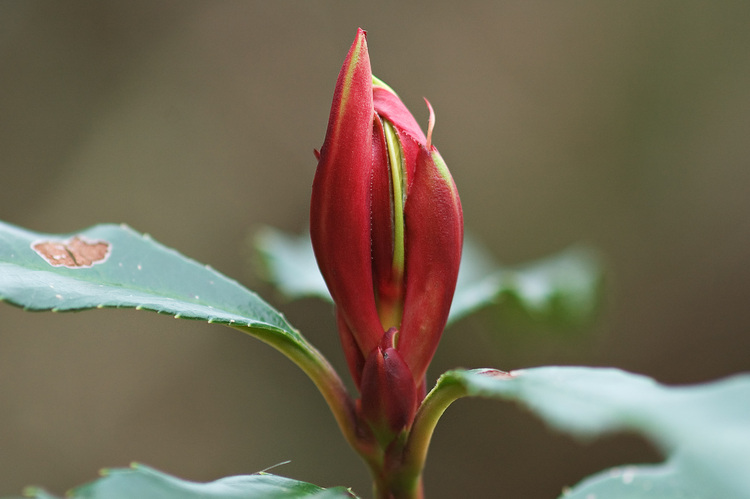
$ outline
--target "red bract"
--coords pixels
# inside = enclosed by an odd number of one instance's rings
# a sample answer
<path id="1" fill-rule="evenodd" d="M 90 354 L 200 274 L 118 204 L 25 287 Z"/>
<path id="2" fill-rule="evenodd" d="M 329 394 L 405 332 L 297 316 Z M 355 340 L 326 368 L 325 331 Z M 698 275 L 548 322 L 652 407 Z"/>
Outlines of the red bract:
<path id="1" fill-rule="evenodd" d="M 427 367 L 433 356 L 447 319 L 458 273 L 463 237 L 462 211 L 457 191 L 446 165 L 431 142 L 434 114 L 428 102 L 430 116 L 427 137 L 392 89 L 372 76 L 364 31 L 360 29 L 343 65 L 337 81 L 328 127 L 314 180 L 311 207 L 311 237 L 318 264 L 337 308 L 338 329 L 351 372 L 362 394 L 362 405 L 369 420 L 387 418 L 389 428 L 395 432 L 411 424 L 417 401 L 406 403 L 386 399 L 423 390 Z"/>
<path id="2" fill-rule="evenodd" d="M 393 436 L 411 424 L 417 408 L 417 393 L 411 372 L 395 346 L 398 334 L 396 328 L 391 328 L 383 337 L 380 345 L 369 354 L 362 373 L 361 390 L 361 411 L 370 424 L 377 438 L 386 444 Z"/>

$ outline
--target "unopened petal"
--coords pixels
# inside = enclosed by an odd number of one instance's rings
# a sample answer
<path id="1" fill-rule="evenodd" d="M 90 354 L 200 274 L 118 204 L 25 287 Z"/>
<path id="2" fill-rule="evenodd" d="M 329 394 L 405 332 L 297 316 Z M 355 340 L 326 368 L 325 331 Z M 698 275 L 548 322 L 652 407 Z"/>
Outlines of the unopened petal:
<path id="1" fill-rule="evenodd" d="M 334 301 L 347 324 L 361 352 L 368 353 L 375 347 L 383 332 L 377 313 L 373 291 L 370 234 L 372 159 L 372 128 L 375 117 L 372 99 L 372 78 L 365 33 L 360 29 L 341 70 L 337 82 L 327 131 L 313 185 L 310 222 L 312 242 L 318 264 Z"/>
<path id="2" fill-rule="evenodd" d="M 433 356 L 446 323 L 455 288 L 461 256 L 463 237 L 463 221 L 461 205 L 454 182 L 436 148 L 421 149 L 418 157 L 414 183 L 410 191 L 405 208 L 406 226 L 406 292 L 402 325 L 398 349 L 411 370 L 417 383 L 422 383 L 429 363 Z"/>

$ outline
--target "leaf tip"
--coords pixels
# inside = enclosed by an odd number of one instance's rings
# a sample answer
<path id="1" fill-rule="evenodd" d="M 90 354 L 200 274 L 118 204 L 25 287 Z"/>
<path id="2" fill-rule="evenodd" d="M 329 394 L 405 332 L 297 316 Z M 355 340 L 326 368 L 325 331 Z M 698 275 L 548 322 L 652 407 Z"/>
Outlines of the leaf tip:
<path id="1" fill-rule="evenodd" d="M 22 492 L 22 495 L 25 497 L 33 498 L 38 496 L 39 495 L 41 491 L 38 487 L 30 486 L 29 487 L 25 487 Z"/>

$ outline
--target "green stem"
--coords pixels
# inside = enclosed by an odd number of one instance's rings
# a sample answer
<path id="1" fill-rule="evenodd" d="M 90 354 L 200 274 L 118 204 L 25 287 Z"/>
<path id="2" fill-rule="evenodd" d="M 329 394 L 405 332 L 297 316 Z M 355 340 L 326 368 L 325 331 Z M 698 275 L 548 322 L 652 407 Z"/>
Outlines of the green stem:
<path id="1" fill-rule="evenodd" d="M 417 477 L 417 480 L 408 488 L 402 488 L 397 484 L 393 484 L 390 480 L 375 479 L 373 485 L 373 497 L 376 499 L 424 499 L 424 495 L 421 477 Z"/>
<path id="2" fill-rule="evenodd" d="M 378 444 L 365 424 L 359 421 L 354 402 L 341 379 L 325 357 L 302 337 L 282 334 L 275 330 L 234 326 L 233 327 L 266 343 L 278 350 L 298 366 L 314 383 L 326 401 L 336 420 L 342 433 L 351 446 L 366 461 L 373 477 L 373 490 L 375 499 L 423 499 L 422 473 L 432 433 L 441 415 L 452 402 L 466 394 L 465 389 L 458 385 L 437 385 L 426 397 L 417 412 L 413 426 L 406 438 L 385 451 Z"/>
<path id="3" fill-rule="evenodd" d="M 425 464 L 429 446 L 435 428 L 440 418 L 447 408 L 456 400 L 467 395 L 466 388 L 458 384 L 441 385 L 440 381 L 424 399 L 418 410 L 403 451 L 398 471 L 391 480 L 399 483 L 399 489 L 415 492 L 419 491 L 420 495 L 408 496 L 403 497 L 421 497 L 422 481 L 422 474 Z"/>
<path id="4" fill-rule="evenodd" d="M 335 418 L 342 433 L 354 450 L 361 455 L 373 470 L 381 466 L 382 460 L 379 450 L 373 438 L 361 426 L 356 415 L 354 402 L 336 371 L 319 351 L 305 340 L 294 338 L 287 334 L 279 334 L 279 331 L 237 326 L 231 326 L 256 338 L 273 347 L 295 363 L 313 382 L 323 396 Z"/>

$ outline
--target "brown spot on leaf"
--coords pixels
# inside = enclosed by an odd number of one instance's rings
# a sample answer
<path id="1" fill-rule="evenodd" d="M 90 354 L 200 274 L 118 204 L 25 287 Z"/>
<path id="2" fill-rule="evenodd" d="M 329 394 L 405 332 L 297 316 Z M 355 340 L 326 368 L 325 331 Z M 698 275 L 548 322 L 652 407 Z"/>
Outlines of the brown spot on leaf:
<path id="1" fill-rule="evenodd" d="M 506 379 L 511 379 L 514 377 L 512 373 L 507 372 L 496 369 L 486 368 L 488 369 L 480 369 L 475 372 L 480 375 L 489 377 L 493 378 Z"/>
<path id="2" fill-rule="evenodd" d="M 80 236 L 76 236 L 66 241 L 45 241 L 37 242 L 32 244 L 32 249 L 43 258 L 51 265 L 56 267 L 61 266 L 69 268 L 88 268 L 95 264 L 104 262 L 109 255 L 111 248 L 111 244 L 104 241 L 93 241 L 87 240 Z"/>

